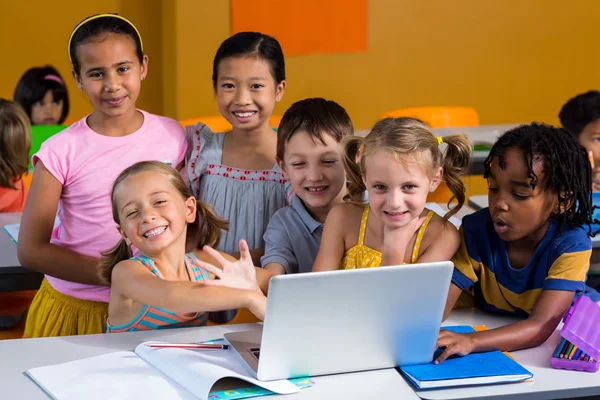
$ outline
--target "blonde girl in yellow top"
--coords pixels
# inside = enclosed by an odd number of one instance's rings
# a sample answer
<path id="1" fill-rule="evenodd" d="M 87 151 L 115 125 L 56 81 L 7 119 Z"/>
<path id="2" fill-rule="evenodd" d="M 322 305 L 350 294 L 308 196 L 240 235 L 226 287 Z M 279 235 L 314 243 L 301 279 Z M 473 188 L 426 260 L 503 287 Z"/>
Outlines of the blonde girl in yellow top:
<path id="1" fill-rule="evenodd" d="M 460 177 L 468 170 L 471 154 L 471 147 L 465 135 L 456 134 L 444 138 L 435 137 L 430 127 L 420 120 L 413 118 L 386 118 L 376 123 L 366 138 L 352 136 L 344 140 L 344 164 L 349 182 L 349 201 L 334 207 L 328 214 L 318 255 L 313 266 L 313 271 L 366 268 L 412 263 L 450 260 L 458 248 L 460 240 L 457 229 L 447 220 L 463 206 L 465 199 L 465 189 Z M 428 193 L 434 191 L 442 181 L 446 182 L 456 201 L 444 219 L 424 207 Z M 368 194 L 368 203 L 361 202 L 365 190 Z M 445 152 L 440 149 L 442 142 L 447 144 Z"/>

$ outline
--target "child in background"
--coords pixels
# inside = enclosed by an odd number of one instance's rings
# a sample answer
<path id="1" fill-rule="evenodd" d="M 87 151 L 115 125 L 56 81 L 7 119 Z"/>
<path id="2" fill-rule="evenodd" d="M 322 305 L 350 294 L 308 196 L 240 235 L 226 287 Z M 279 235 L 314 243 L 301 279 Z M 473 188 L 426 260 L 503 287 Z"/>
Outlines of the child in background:
<path id="1" fill-rule="evenodd" d="M 435 137 L 430 127 L 418 119 L 410 118 L 386 118 L 376 123 L 366 138 L 354 136 L 344 139 L 344 162 L 347 175 L 350 181 L 349 190 L 351 202 L 338 205 L 331 210 L 326 220 L 321 247 L 312 271 L 365 268 L 412 263 L 449 260 L 459 246 L 459 239 L 457 229 L 446 219 L 461 208 L 465 201 L 464 186 L 460 178 L 467 170 L 470 162 L 471 148 L 465 135 L 453 135 L 443 138 Z M 428 193 L 434 191 L 442 180 L 446 182 L 457 202 L 444 219 L 433 212 L 424 208 Z M 438 148 L 442 141 L 448 145 L 444 155 Z M 369 203 L 363 203 L 363 193 L 368 190 Z"/>
<path id="2" fill-rule="evenodd" d="M 143 53 L 142 40 L 135 26 L 123 17 L 113 14 L 102 14 L 89 17 L 76 26 L 69 41 L 69 53 L 73 66 L 73 74 L 77 84 L 86 94 L 94 108 L 91 114 L 44 142 L 40 151 L 33 156 L 35 169 L 28 201 L 23 215 L 18 243 L 18 254 L 21 264 L 46 275 L 30 309 L 24 335 L 31 337 L 100 333 L 105 332 L 109 294 L 109 282 L 100 277 L 100 254 L 115 245 L 120 237 L 109 217 L 111 206 L 110 191 L 115 178 L 126 168 L 140 161 L 157 160 L 173 166 L 182 164 L 187 149 L 184 131 L 177 121 L 136 109 L 136 101 L 148 68 L 148 59 Z M 53 229 L 57 209 L 60 225 Z"/>
<path id="3" fill-rule="evenodd" d="M 28 157 L 31 144 L 31 136 L 29 120 L 21 106 L 11 101 L 0 98 L 0 213 L 9 212 L 22 212 L 27 198 L 27 189 L 24 184 L 22 177 L 28 170 Z M 25 300 L 30 300 L 29 293 L 0 292 L 0 329 L 13 328 L 22 318 L 27 306 L 17 307 Z"/>
<path id="4" fill-rule="evenodd" d="M 120 332 L 206 325 L 206 311 L 216 311 L 237 307 L 248 307 L 257 317 L 264 319 L 266 298 L 257 286 L 255 271 L 246 246 L 242 243 L 242 260 L 233 263 L 242 283 L 245 271 L 249 278 L 239 289 L 224 287 L 210 287 L 206 284 L 210 279 L 208 272 L 218 275 L 221 270 L 210 264 L 216 261 L 231 263 L 223 257 L 231 257 L 209 249 L 198 254 L 203 263 L 192 253 L 185 254 L 186 239 L 192 241 L 199 248 L 217 244 L 220 237 L 220 231 L 228 225 L 216 216 L 210 207 L 196 201 L 178 172 L 160 161 L 139 162 L 123 171 L 116 180 L 112 189 L 112 214 L 122 238 L 110 252 L 104 253 L 102 272 L 105 279 L 112 283 L 108 313 L 107 332 Z M 132 257 L 131 245 L 141 252 L 136 257 Z"/>
<path id="5" fill-rule="evenodd" d="M 469 334 L 459 334 L 444 330 L 440 332 L 438 345 L 446 348 L 435 362 L 441 362 L 450 355 L 493 350 L 516 350 L 540 345 L 552 334 L 577 293 L 585 292 L 596 302 L 599 294 L 585 286 L 591 252 L 591 241 L 588 235 L 591 218 L 591 168 L 585 149 L 565 130 L 535 123 L 516 128 L 504 134 L 493 147 L 485 163 L 485 174 L 489 187 L 489 206 L 463 218 L 461 229 L 461 245 L 453 260 L 455 267 L 445 311 L 445 319 L 463 290 L 473 288 L 475 305 L 483 310 L 528 318 L 500 328 Z"/>
<path id="6" fill-rule="evenodd" d="M 243 32 L 230 37 L 222 43 L 214 58 L 212 78 L 220 112 L 232 126 L 232 131 L 213 134 L 208 127 L 201 123 L 187 128 L 190 152 L 187 156 L 185 174 L 194 195 L 199 200 L 212 206 L 220 217 L 229 222 L 229 230 L 223 232 L 218 249 L 227 253 L 237 255 L 239 239 L 247 239 L 255 265 L 260 265 L 260 258 L 264 251 L 263 234 L 272 215 L 280 208 L 287 204 L 286 179 L 276 164 L 276 150 L 277 136 L 269 125 L 269 119 L 276 103 L 280 101 L 286 88 L 284 57 L 279 43 L 272 37 L 256 32 Z"/>
<path id="7" fill-rule="evenodd" d="M 578 95 L 570 99 L 561 109 L 559 116 L 562 126 L 570 133 L 577 138 L 580 143 L 590 152 L 593 160 L 592 168 L 592 191 L 600 191 L 600 92 L 593 90 L 589 91 Z"/>
<path id="8" fill-rule="evenodd" d="M 21 212 L 24 208 L 28 193 L 21 176 L 28 172 L 29 159 L 29 153 L 31 145 L 31 134 L 29 120 L 21 106 L 11 101 L 0 98 L 0 213 L 9 212 Z"/>
<path id="9" fill-rule="evenodd" d="M 26 71 L 17 84 L 14 94 L 14 100 L 22 106 L 30 119 L 32 125 L 59 125 L 64 122 L 69 112 L 69 101 L 67 89 L 62 77 L 56 69 L 49 65 L 42 67 L 33 67 Z"/>
<path id="10" fill-rule="evenodd" d="M 261 259 L 261 265 L 274 276 L 287 273 L 310 272 L 318 252 L 324 223 L 331 208 L 342 201 L 346 193 L 344 168 L 342 158 L 341 139 L 354 133 L 350 118 L 343 107 L 332 101 L 319 98 L 310 98 L 294 103 L 283 115 L 277 134 L 277 154 L 278 164 L 291 184 L 294 193 L 291 198 L 291 204 L 278 210 L 271 218 L 264 236 L 265 246 L 265 254 Z"/>

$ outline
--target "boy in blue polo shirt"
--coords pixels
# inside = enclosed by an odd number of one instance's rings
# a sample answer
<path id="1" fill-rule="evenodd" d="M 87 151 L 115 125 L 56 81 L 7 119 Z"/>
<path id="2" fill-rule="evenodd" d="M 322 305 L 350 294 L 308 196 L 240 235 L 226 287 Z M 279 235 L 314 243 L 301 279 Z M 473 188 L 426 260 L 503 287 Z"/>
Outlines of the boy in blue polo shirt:
<path id="1" fill-rule="evenodd" d="M 283 115 L 278 131 L 277 146 L 277 162 L 292 185 L 293 193 L 290 199 L 290 205 L 278 210 L 272 217 L 264 234 L 265 252 L 261 259 L 261 265 L 271 276 L 289 273 L 310 272 L 320 246 L 323 225 L 330 209 L 342 201 L 346 193 L 345 174 L 342 159 L 342 149 L 340 143 L 343 137 L 353 135 L 353 125 L 345 109 L 333 101 L 317 98 L 310 98 L 294 103 Z"/>

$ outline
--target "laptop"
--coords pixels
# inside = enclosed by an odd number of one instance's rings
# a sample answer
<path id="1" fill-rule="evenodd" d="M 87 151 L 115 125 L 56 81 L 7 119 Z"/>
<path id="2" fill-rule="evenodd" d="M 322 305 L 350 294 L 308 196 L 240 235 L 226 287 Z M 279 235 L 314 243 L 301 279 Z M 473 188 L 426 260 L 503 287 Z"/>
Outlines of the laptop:
<path id="1" fill-rule="evenodd" d="M 253 376 L 262 381 L 388 368 L 430 362 L 434 353 L 453 270 L 453 262 L 439 262 L 363 269 L 334 271 L 276 276 L 271 278 L 265 319 L 261 330 L 225 333 L 225 338 L 247 366 Z"/>

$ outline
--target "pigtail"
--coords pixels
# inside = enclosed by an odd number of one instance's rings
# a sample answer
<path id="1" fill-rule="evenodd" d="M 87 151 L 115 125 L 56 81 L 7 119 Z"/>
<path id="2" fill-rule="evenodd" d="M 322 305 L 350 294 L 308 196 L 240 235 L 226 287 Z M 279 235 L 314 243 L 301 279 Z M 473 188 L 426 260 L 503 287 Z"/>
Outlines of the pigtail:
<path id="1" fill-rule="evenodd" d="M 461 177 L 467 174 L 469 170 L 471 161 L 471 146 L 465 134 L 453 134 L 443 138 L 443 142 L 447 144 L 447 148 L 444 154 L 442 164 L 445 182 L 454 196 L 448 201 L 448 207 L 450 211 L 446 214 L 445 218 L 449 218 L 457 213 L 461 209 L 465 202 L 465 193 L 466 189 Z M 455 198 L 457 204 L 452 207 L 449 206 Z"/>
<path id="2" fill-rule="evenodd" d="M 197 205 L 197 221 L 193 224 L 188 224 L 188 238 L 190 238 L 189 243 L 195 248 L 200 249 L 204 246 L 218 247 L 221 236 L 221 231 L 229 228 L 228 222 L 220 218 L 216 213 L 212 207 L 198 200 Z"/>
<path id="3" fill-rule="evenodd" d="M 360 162 L 365 139 L 358 136 L 350 136 L 343 139 L 343 162 L 348 182 L 348 186 L 349 200 L 362 203 L 363 194 L 366 190 L 361 171 Z"/>
<path id="4" fill-rule="evenodd" d="M 132 252 L 130 247 L 122 237 L 117 244 L 110 250 L 106 252 L 101 253 L 102 255 L 100 263 L 100 275 L 103 280 L 109 283 L 111 282 L 111 278 L 112 272 L 114 268 L 119 262 L 130 259 L 132 256 Z"/>

